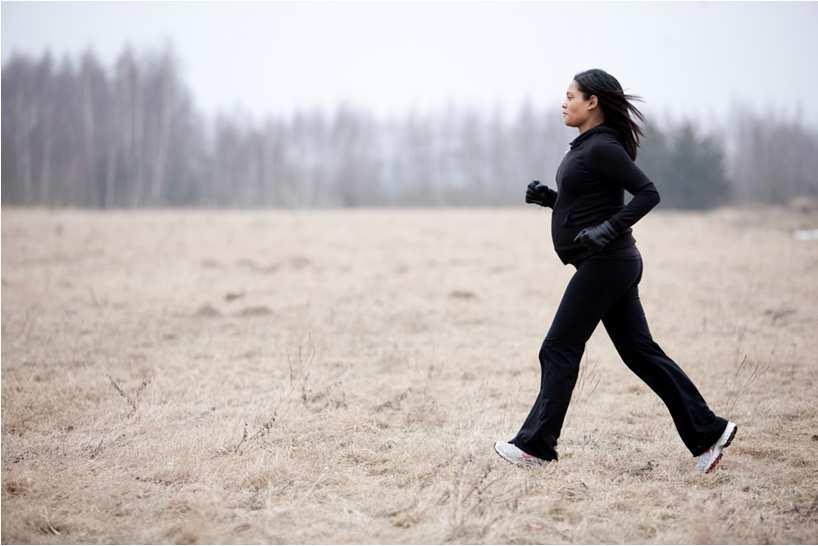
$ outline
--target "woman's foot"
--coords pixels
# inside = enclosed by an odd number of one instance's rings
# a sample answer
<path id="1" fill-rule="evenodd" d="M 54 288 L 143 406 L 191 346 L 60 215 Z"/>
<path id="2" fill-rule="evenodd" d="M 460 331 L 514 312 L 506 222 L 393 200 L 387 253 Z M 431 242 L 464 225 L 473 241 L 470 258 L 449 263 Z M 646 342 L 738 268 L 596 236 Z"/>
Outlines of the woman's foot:
<path id="1" fill-rule="evenodd" d="M 717 466 L 721 459 L 722 455 L 722 450 L 730 444 L 735 436 L 737 429 L 737 425 L 729 420 L 726 428 L 718 440 L 706 451 L 698 457 L 698 461 L 696 465 L 696 469 L 701 472 L 706 473 L 711 472 Z"/>
<path id="2" fill-rule="evenodd" d="M 526 453 L 513 444 L 503 441 L 497 440 L 494 446 L 496 453 L 510 463 L 522 466 L 538 466 L 543 464 L 545 460 Z"/>

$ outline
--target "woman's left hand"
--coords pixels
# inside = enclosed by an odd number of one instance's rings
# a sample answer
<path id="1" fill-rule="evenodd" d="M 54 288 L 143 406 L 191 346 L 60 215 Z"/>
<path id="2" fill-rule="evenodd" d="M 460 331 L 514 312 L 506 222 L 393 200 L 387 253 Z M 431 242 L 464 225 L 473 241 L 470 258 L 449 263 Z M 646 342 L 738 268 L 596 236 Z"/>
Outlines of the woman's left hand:
<path id="1" fill-rule="evenodd" d="M 590 227 L 584 228 L 578 233 L 574 239 L 574 243 L 579 243 L 591 249 L 600 249 L 609 243 L 617 234 L 610 222 L 606 220 L 600 224 Z"/>

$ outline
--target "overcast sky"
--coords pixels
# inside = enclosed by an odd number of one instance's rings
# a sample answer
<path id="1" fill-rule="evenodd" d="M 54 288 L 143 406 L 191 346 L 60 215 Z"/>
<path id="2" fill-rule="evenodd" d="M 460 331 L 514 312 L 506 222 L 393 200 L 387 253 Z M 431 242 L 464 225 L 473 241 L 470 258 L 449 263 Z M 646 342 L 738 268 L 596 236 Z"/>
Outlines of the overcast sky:
<path id="1" fill-rule="evenodd" d="M 722 118 L 734 98 L 772 116 L 795 116 L 799 104 L 805 122 L 818 127 L 818 106 L 812 96 L 818 88 L 818 3 L 554 3 L 360 3 L 24 2 L 3 2 L 2 7 L 2 60 L 15 51 L 41 55 L 49 47 L 53 53 L 77 55 L 90 45 L 109 67 L 127 40 L 138 49 L 158 48 L 169 39 L 182 62 L 183 76 L 200 108 L 209 113 L 242 105 L 254 114 L 287 113 L 298 107 L 325 106 L 346 100 L 382 115 L 443 106 L 448 101 L 479 106 L 501 105 L 505 111 L 513 111 L 526 96 L 539 106 L 558 106 L 574 73 L 587 68 L 600 67 L 616 76 L 626 91 L 645 97 L 643 111 Z"/>

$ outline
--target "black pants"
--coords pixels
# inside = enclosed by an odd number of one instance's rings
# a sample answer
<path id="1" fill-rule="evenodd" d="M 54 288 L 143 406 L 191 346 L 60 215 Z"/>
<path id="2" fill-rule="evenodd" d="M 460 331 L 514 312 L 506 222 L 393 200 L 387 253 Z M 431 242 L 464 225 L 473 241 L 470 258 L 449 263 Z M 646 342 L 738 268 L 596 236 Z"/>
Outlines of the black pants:
<path id="1" fill-rule="evenodd" d="M 580 362 L 586 344 L 601 319 L 622 361 L 661 398 L 667 407 L 682 441 L 694 456 L 700 455 L 715 443 L 726 427 L 727 421 L 712 412 L 692 382 L 679 366 L 665 354 L 651 336 L 638 293 L 638 284 L 642 277 L 643 265 L 641 255 L 635 245 L 626 248 L 595 253 L 576 265 L 577 270 L 569 281 L 551 326 L 540 348 L 541 382 L 540 391 L 529 414 L 517 435 L 510 441 L 525 452 L 547 460 L 557 460 L 556 446 L 578 374 Z"/>

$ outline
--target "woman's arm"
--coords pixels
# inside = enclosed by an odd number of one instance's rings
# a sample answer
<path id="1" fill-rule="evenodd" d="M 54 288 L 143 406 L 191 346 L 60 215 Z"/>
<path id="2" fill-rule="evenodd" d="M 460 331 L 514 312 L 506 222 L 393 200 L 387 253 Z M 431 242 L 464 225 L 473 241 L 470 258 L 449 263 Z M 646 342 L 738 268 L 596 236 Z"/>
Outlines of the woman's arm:
<path id="1" fill-rule="evenodd" d="M 655 186 L 645 174 L 628 155 L 624 147 L 618 142 L 614 140 L 600 139 L 590 150 L 590 158 L 592 166 L 603 181 L 609 182 L 625 189 L 633 195 L 632 199 L 617 213 L 607 220 L 619 234 L 634 224 L 660 202 L 660 196 Z"/>

